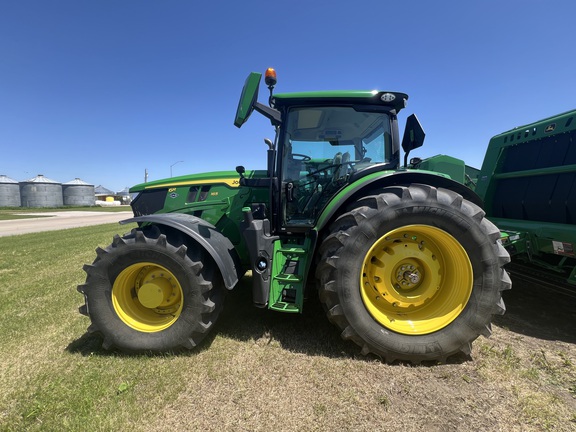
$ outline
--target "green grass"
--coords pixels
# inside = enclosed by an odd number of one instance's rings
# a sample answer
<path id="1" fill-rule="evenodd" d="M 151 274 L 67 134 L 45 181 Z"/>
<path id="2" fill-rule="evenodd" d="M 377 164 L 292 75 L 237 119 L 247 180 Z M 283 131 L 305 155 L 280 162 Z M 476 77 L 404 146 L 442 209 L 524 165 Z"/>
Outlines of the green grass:
<path id="1" fill-rule="evenodd" d="M 97 352 L 96 340 L 89 340 L 87 346 L 79 342 L 88 323 L 76 312 L 82 298 L 74 288 L 83 278 L 82 263 L 93 261 L 95 246 L 109 243 L 113 234 L 119 229 L 115 224 L 94 227 L 47 233 L 14 236 L 0 239 L 0 358 L 1 365 L 0 416 L 0 430 L 58 430 L 58 424 L 73 430 L 81 430 L 95 414 L 103 417 L 92 424 L 99 425 L 95 430 L 101 429 L 115 420 L 113 405 L 129 397 L 129 392 L 116 392 L 123 381 L 135 380 L 139 370 L 146 362 L 136 358 L 124 358 L 116 362 L 113 356 L 92 356 L 71 348 L 80 345 L 84 351 L 93 343 Z"/>
<path id="2" fill-rule="evenodd" d="M 50 217 L 50 215 L 43 216 L 33 215 L 24 215 L 8 213 L 4 213 L 0 212 L 0 221 L 3 220 L 25 219 L 41 217 Z"/>
<path id="3" fill-rule="evenodd" d="M 378 359 L 360 357 L 356 346 L 341 340 L 335 328 L 329 324 L 318 302 L 310 301 L 303 315 L 280 314 L 251 307 L 249 278 L 228 295 L 222 316 L 214 331 L 196 351 L 181 355 L 129 356 L 102 351 L 99 338 L 85 334 L 90 321 L 76 311 L 84 301 L 75 288 L 86 279 L 81 265 L 94 261 L 96 246 L 107 246 L 114 234 L 131 228 L 108 225 L 0 238 L 0 431 L 162 431 L 167 430 L 230 431 L 421 430 L 574 430 L 576 415 L 576 351 L 573 343 L 530 340 L 495 326 L 494 338 L 475 341 L 471 360 L 431 367 L 382 364 Z"/>

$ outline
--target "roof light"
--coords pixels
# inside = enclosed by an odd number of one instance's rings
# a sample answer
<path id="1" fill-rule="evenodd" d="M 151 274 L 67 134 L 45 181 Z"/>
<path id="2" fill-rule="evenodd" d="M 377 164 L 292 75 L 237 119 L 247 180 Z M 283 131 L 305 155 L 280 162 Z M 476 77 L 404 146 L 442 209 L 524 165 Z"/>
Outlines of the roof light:
<path id="1" fill-rule="evenodd" d="M 268 68 L 265 72 L 265 82 L 268 87 L 273 87 L 275 86 L 277 82 L 277 78 L 276 71 L 272 68 Z"/>
<path id="2" fill-rule="evenodd" d="M 393 102 L 396 98 L 396 96 L 392 93 L 385 93 L 381 95 L 380 99 L 384 102 L 389 102 L 387 103 Z"/>

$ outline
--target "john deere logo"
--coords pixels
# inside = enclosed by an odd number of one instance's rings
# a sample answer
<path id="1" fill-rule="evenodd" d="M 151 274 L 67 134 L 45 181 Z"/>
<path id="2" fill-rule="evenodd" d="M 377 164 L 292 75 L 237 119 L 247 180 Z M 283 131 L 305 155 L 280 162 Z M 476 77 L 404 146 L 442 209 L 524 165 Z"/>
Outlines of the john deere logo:
<path id="1" fill-rule="evenodd" d="M 549 125 L 545 128 L 545 133 L 549 133 L 554 131 L 556 127 L 556 125 L 557 124 L 553 123 Z"/>

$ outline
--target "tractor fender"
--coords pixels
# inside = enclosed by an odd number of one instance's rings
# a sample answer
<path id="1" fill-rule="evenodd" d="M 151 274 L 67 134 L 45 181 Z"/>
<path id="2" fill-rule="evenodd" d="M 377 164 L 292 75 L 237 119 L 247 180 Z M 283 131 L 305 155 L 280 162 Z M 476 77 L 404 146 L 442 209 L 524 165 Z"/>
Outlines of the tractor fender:
<path id="1" fill-rule="evenodd" d="M 318 220 L 316 230 L 320 231 L 332 221 L 336 215 L 340 214 L 340 208 L 346 208 L 348 203 L 357 198 L 377 189 L 390 186 L 413 184 L 424 184 L 439 188 L 443 188 L 451 190 L 461 195 L 465 199 L 483 208 L 484 204 L 482 200 L 476 193 L 466 186 L 450 178 L 430 173 L 414 171 L 398 171 L 377 177 L 369 176 L 362 178 L 340 191 L 325 208 Z"/>
<path id="2" fill-rule="evenodd" d="M 126 224 L 135 222 L 140 225 L 144 223 L 149 224 L 164 225 L 175 229 L 190 237 L 208 252 L 218 267 L 222 276 L 226 289 L 231 290 L 236 285 L 243 272 L 239 259 L 233 245 L 230 240 L 217 230 L 215 226 L 200 218 L 190 215 L 179 213 L 165 213 L 140 216 L 120 221 L 120 224 Z"/>

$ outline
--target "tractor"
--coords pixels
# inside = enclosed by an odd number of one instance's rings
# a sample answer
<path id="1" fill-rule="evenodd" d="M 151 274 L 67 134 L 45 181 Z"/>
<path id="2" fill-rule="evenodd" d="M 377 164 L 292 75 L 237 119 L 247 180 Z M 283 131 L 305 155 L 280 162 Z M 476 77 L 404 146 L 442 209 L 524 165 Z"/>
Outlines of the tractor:
<path id="1" fill-rule="evenodd" d="M 234 123 L 239 129 L 255 110 L 269 120 L 275 133 L 273 140 L 267 139 L 267 169 L 224 171 L 190 175 L 143 183 L 129 189 L 138 196 L 132 201 L 133 217 L 120 223 L 137 223 L 138 228 L 123 236 L 116 235 L 109 246 L 97 249 L 94 263 L 84 266 L 87 281 L 78 287 L 86 301 L 79 311 L 91 319 L 90 332 L 101 334 L 104 348 L 130 353 L 174 352 L 193 349 L 208 335 L 222 310 L 226 291 L 236 288 L 241 277 L 249 271 L 254 306 L 291 314 L 303 313 L 306 299 L 316 292 L 330 322 L 338 328 L 342 338 L 357 344 L 362 355 L 372 354 L 388 362 L 444 362 L 452 355 L 470 356 L 472 342 L 480 335 L 490 336 L 492 316 L 505 311 L 501 293 L 512 286 L 504 267 L 510 256 L 502 246 L 500 231 L 485 216 L 482 200 L 468 185 L 465 162 L 442 154 L 426 161 L 427 169 L 415 168 L 419 158 L 408 159 L 410 152 L 423 144 L 425 134 L 415 114 L 408 116 L 401 141 L 397 114 L 406 106 L 407 94 L 389 91 L 327 91 L 275 94 L 276 72 L 269 68 L 264 75 L 269 94 L 267 105 L 257 102 L 262 73 L 249 73 L 241 94 Z"/>

